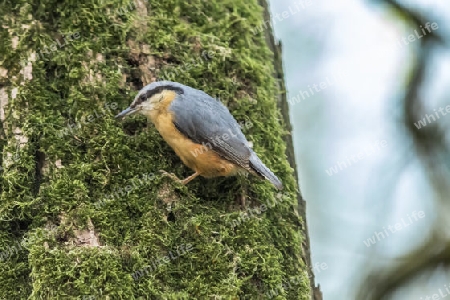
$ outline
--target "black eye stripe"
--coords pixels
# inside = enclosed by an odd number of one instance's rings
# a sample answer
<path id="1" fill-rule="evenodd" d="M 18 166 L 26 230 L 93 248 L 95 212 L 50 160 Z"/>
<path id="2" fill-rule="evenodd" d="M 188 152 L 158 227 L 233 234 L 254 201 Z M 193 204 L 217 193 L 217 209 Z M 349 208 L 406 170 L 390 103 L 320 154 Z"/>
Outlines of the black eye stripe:
<path id="1" fill-rule="evenodd" d="M 165 90 L 170 90 L 175 92 L 179 94 L 183 94 L 184 92 L 182 88 L 170 85 L 166 85 L 162 86 L 158 86 L 148 91 L 144 94 L 143 94 L 137 99 L 135 103 L 134 103 L 129 107 L 133 108 L 145 101 L 153 96 L 153 95 L 158 94 Z"/>
<path id="2" fill-rule="evenodd" d="M 179 94 L 183 94 L 184 92 L 182 88 L 177 87 L 170 85 L 166 85 L 164 86 L 159 86 L 151 90 L 147 91 L 147 92 L 145 95 L 145 99 L 151 98 L 153 95 L 161 93 L 164 90 L 170 90 L 175 92 Z"/>

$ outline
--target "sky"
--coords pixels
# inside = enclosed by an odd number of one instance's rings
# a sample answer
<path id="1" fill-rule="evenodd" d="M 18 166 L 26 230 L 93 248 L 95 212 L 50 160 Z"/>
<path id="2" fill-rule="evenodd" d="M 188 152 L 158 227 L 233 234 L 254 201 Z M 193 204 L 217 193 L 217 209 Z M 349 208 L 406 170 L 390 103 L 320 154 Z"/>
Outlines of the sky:
<path id="1" fill-rule="evenodd" d="M 285 77 L 290 102 L 290 111 L 301 192 L 307 203 L 307 219 L 311 244 L 313 265 L 325 263 L 328 268 L 316 273 L 316 283 L 320 284 L 325 299 L 342 300 L 355 299 L 355 282 L 366 274 L 372 266 L 387 263 L 420 243 L 436 217 L 435 208 L 429 198 L 431 191 L 420 164 L 411 154 L 411 144 L 404 136 L 399 113 L 395 104 L 405 88 L 408 72 L 414 59 L 420 38 L 410 42 L 407 37 L 415 31 L 402 23 L 389 10 L 370 1 L 354 0 L 329 1 L 321 0 L 274 0 L 270 2 L 275 36 L 282 42 Z M 431 113 L 435 109 L 450 104 L 446 87 L 450 86 L 450 57 L 443 50 L 433 65 L 428 95 Z M 429 29 L 450 32 L 450 7 L 447 0 L 404 2 L 416 5 L 433 17 L 430 21 Z M 450 277 L 438 276 L 428 281 L 409 286 L 397 294 L 394 299 L 423 299 L 450 284 Z M 450 124 L 450 117 L 441 121 Z"/>

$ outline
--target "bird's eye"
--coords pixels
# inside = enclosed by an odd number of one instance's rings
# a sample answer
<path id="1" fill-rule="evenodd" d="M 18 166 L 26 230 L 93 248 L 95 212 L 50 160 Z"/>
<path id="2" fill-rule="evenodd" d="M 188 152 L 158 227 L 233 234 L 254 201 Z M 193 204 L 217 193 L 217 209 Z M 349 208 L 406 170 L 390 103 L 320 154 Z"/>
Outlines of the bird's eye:
<path id="1" fill-rule="evenodd" d="M 141 102 L 147 101 L 146 100 L 146 95 L 141 95 L 139 98 Z"/>

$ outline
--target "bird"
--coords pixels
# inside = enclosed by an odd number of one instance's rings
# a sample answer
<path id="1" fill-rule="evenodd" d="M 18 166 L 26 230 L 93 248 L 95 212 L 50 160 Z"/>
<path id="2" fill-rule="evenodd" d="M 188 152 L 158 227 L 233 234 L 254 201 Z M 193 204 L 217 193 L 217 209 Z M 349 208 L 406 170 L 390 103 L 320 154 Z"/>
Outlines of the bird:
<path id="1" fill-rule="evenodd" d="M 171 147 L 185 165 L 195 172 L 182 181 L 175 175 L 162 170 L 163 173 L 172 177 L 185 185 L 198 176 L 209 178 L 224 176 L 232 176 L 250 173 L 271 182 L 279 190 L 283 189 L 283 184 L 278 178 L 259 158 L 242 132 L 239 125 L 226 106 L 217 99 L 212 97 L 203 91 L 172 81 L 155 81 L 142 88 L 135 97 L 130 106 L 115 116 L 117 120 L 137 113 L 146 116 L 148 120 L 152 122 L 162 137 Z"/>

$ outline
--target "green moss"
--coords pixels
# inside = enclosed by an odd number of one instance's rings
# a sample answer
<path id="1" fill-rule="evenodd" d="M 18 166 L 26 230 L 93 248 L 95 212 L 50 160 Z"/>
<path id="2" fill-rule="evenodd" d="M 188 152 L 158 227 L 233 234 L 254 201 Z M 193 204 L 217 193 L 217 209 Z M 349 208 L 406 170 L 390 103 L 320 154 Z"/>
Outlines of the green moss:
<path id="1" fill-rule="evenodd" d="M 262 22 L 262 9 L 256 1 L 220 0 L 206 1 L 200 0 L 142 1 L 147 7 L 147 15 L 133 3 L 116 0 L 57 1 L 59 0 L 30 1 L 1 2 L 0 53 L 1 66 L 9 70 L 7 78 L 0 78 L 0 87 L 19 88 L 17 97 L 9 100 L 6 119 L 2 126 L 6 139 L 0 143 L 3 153 L 0 207 L 0 246 L 7 247 L 27 234 L 35 236 L 19 254 L 1 262 L 0 283 L 0 294 L 9 299 L 79 299 L 90 295 L 100 299 L 249 299 L 266 298 L 268 293 L 295 276 L 302 278 L 297 283 L 279 291 L 278 299 L 309 299 L 309 283 L 301 256 L 301 220 L 296 211 L 296 186 L 293 173 L 285 157 L 284 133 L 275 101 L 278 95 L 273 77 L 272 56 L 262 35 L 253 35 L 251 29 Z M 257 207 L 277 201 L 277 193 L 271 185 L 254 177 L 238 178 L 196 179 L 186 187 L 173 183 L 169 178 L 161 177 L 157 170 L 163 169 L 183 177 L 191 174 L 150 124 L 138 116 L 118 123 L 112 116 L 129 104 L 146 75 L 174 80 L 205 91 L 226 103 L 239 122 L 251 121 L 253 126 L 244 128 L 244 132 L 261 158 L 284 182 L 283 201 L 238 226 L 232 226 L 232 221 L 241 216 L 240 195 L 245 194 L 247 207 Z M 24 80 L 20 70 L 32 52 L 53 44 L 60 34 L 79 32 L 79 38 L 32 63 L 32 80 Z M 134 281 L 132 274 L 181 245 L 193 244 L 193 250 Z M 87 246 L 79 241 L 80 230 L 88 230 L 91 221 L 101 246 Z M 19 127 L 28 140 L 17 147 L 19 136 L 13 132 Z M 8 153 L 17 153 L 19 160 L 8 161 Z M 155 60 L 154 69 L 143 68 L 151 59 Z M 17 48 L 13 49 L 11 39 L 19 37 Z M 213 54 L 210 59 L 202 57 L 203 50 Z M 56 231 L 45 230 L 49 223 L 57 227 Z M 114 110 L 104 108 L 113 103 L 118 104 Z M 92 122 L 86 122 L 91 114 L 95 116 Z"/>

